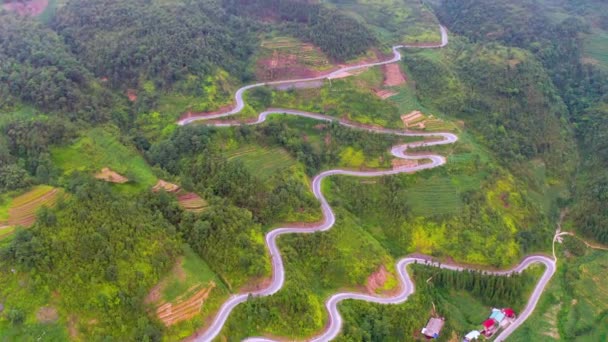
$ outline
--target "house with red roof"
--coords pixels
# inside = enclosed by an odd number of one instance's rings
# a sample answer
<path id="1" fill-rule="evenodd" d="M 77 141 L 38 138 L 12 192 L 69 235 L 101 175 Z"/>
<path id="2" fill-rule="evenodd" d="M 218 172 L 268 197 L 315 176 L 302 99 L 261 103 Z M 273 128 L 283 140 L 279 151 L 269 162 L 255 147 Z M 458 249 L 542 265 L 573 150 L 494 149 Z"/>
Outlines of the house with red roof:
<path id="1" fill-rule="evenodd" d="M 482 334 L 483 334 L 487 337 L 491 337 L 497 330 L 498 326 L 498 323 L 492 318 L 488 318 L 487 320 L 482 323 L 483 327 Z"/>

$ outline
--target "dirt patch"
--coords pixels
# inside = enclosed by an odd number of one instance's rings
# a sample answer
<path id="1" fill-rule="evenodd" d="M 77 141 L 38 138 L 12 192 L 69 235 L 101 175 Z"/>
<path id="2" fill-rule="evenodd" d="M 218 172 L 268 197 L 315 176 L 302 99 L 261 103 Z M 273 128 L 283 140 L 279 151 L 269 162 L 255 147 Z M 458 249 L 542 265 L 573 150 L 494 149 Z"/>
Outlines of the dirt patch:
<path id="1" fill-rule="evenodd" d="M 137 95 L 137 91 L 133 89 L 127 89 L 126 94 L 127 98 L 128 96 L 129 101 L 133 102 L 137 101 L 138 97 Z"/>
<path id="2" fill-rule="evenodd" d="M 262 278 L 258 278 L 248 281 L 245 285 L 240 288 L 238 292 L 241 293 L 246 293 L 259 291 L 266 288 L 270 285 L 272 281 L 272 277 L 264 277 Z M 292 227 L 291 223 L 289 227 Z"/>
<path id="3" fill-rule="evenodd" d="M 30 0 L 22 1 L 12 0 L 3 4 L 3 8 L 7 10 L 7 11 L 11 11 L 23 16 L 37 16 L 44 12 L 44 11 L 48 6 L 48 0 Z"/>
<path id="4" fill-rule="evenodd" d="M 180 121 L 185 119 L 196 118 L 201 118 L 212 115 L 225 113 L 228 112 L 234 108 L 234 106 L 232 105 L 226 105 L 214 111 L 206 112 L 197 112 L 189 111 L 181 115 L 180 120 L 179 118 Z"/>
<path id="5" fill-rule="evenodd" d="M 79 335 L 77 327 L 77 319 L 75 315 L 70 315 L 69 319 L 68 320 L 68 331 L 70 338 L 74 341 L 79 340 Z"/>
<path id="6" fill-rule="evenodd" d="M 400 67 L 398 63 L 390 63 L 392 64 L 387 64 L 383 66 L 384 78 L 384 85 L 389 87 L 401 85 L 406 83 L 406 79 L 404 75 L 401 71 Z"/>
<path id="7" fill-rule="evenodd" d="M 200 311 L 204 302 L 208 297 L 210 293 L 216 285 L 214 282 L 210 282 L 206 288 L 200 284 L 191 287 L 184 295 L 178 297 L 172 302 L 162 303 L 156 307 L 156 312 L 157 316 L 166 326 L 170 326 L 179 322 L 190 319 L 197 315 Z M 192 295 L 188 296 L 189 293 L 193 293 Z"/>
<path id="8" fill-rule="evenodd" d="M 504 208 L 509 208 L 510 205 L 509 200 L 509 193 L 503 192 L 500 196 L 500 201 L 501 199 Z"/>
<path id="9" fill-rule="evenodd" d="M 178 185 L 159 179 L 155 186 L 152 189 L 153 192 L 157 192 L 161 190 L 162 189 L 167 192 L 172 193 L 174 193 L 180 190 L 180 188 Z"/>
<path id="10" fill-rule="evenodd" d="M 421 112 L 416 110 L 407 114 L 401 115 L 401 119 L 404 124 L 406 128 L 416 127 L 420 128 L 424 128 L 424 121 L 425 117 L 423 113 Z"/>
<path id="11" fill-rule="evenodd" d="M 57 199 L 59 191 L 57 189 L 53 189 L 38 197 L 32 199 L 21 205 L 9 208 L 8 212 L 9 216 L 8 226 L 19 226 L 28 227 L 34 224 L 36 219 L 36 211 L 43 206 L 50 207 L 54 205 Z M 27 193 L 22 196 L 28 196 Z M 16 202 L 19 199 L 15 199 Z"/>
<path id="12" fill-rule="evenodd" d="M 398 93 L 389 90 L 383 89 L 374 89 L 374 94 L 384 100 L 397 94 Z"/>
<path id="13" fill-rule="evenodd" d="M 395 170 L 402 170 L 412 168 L 418 166 L 419 164 L 418 160 L 404 159 L 394 159 L 391 161 L 392 169 Z"/>
<path id="14" fill-rule="evenodd" d="M 188 193 L 182 194 L 178 196 L 178 201 L 181 206 L 187 211 L 196 212 L 201 212 L 205 210 L 208 205 L 208 203 L 197 194 L 192 192 Z"/>
<path id="15" fill-rule="evenodd" d="M 379 288 L 383 288 L 388 278 L 389 274 L 384 265 L 381 265 L 378 270 L 371 274 L 367 279 L 366 284 L 366 288 L 367 292 L 371 294 L 375 294 Z"/>
<path id="16" fill-rule="evenodd" d="M 57 310 L 53 307 L 41 307 L 36 314 L 36 317 L 39 323 L 51 323 L 57 321 L 58 317 L 58 315 Z"/>
<path id="17" fill-rule="evenodd" d="M 108 182 L 120 184 L 126 183 L 130 180 L 107 167 L 102 169 L 99 173 L 95 174 L 95 178 L 101 180 Z"/>

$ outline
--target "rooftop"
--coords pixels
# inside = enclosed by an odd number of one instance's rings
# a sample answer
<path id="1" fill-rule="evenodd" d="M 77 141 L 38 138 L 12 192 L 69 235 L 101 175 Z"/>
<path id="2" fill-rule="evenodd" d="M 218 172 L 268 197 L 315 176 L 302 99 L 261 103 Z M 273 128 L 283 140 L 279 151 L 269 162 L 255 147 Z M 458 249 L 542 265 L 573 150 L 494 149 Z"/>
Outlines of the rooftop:
<path id="1" fill-rule="evenodd" d="M 437 338 L 445 322 L 443 318 L 431 318 L 428 322 L 425 328 L 423 328 L 421 332 L 425 335 L 429 337 Z"/>

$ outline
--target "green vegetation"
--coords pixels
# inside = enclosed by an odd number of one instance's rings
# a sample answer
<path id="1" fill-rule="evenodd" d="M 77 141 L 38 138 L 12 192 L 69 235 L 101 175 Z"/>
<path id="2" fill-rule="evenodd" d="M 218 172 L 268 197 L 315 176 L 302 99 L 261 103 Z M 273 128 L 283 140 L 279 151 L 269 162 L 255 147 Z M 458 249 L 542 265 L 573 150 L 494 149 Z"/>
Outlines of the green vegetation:
<path id="1" fill-rule="evenodd" d="M 18 310 L 25 318 L 25 322 L 33 322 L 36 310 L 41 306 L 52 306 L 57 311 L 53 320 L 64 323 L 71 321 L 84 334 L 93 338 L 152 338 L 161 332 L 155 322 L 147 318 L 143 301 L 145 294 L 172 262 L 177 252 L 176 236 L 175 231 L 161 215 L 155 215 L 145 200 L 137 201 L 111 193 L 106 184 L 82 179 L 72 181 L 69 190 L 74 195 L 55 209 L 40 212 L 37 222 L 31 229 L 18 231 L 11 243 L 2 247 L 1 279 L 3 283 L 1 297 L 5 302 L 5 311 Z M 3 315 L 2 324 L 20 325 L 13 320 L 11 324 Z M 112 246 L 125 246 L 117 249 Z"/>
<path id="2" fill-rule="evenodd" d="M 39 204 L 55 203 L 54 208 L 41 209 L 31 229 L 2 228 L 0 232 L 0 340 L 179 340 L 198 330 L 229 295 L 261 285 L 271 272 L 263 234 L 279 225 L 317 222 L 322 215 L 310 189 L 310 179 L 320 171 L 338 167 L 357 169 L 399 167 L 388 151 L 395 144 L 418 140 L 349 129 L 332 123 L 275 114 L 262 125 L 225 128 L 175 125 L 181 115 L 220 110 L 232 104 L 234 90 L 258 77 L 272 77 L 261 67 L 277 54 L 285 73 L 313 73 L 345 61 L 360 61 L 388 53 L 391 44 L 438 42 L 437 15 L 452 33 L 447 49 L 404 51 L 400 66 L 407 76 L 406 84 L 386 86 L 382 68 L 370 68 L 350 77 L 323 82 L 318 88 L 283 90 L 268 87 L 247 91 L 245 112 L 231 119 L 250 119 L 267 107 L 285 107 L 315 112 L 370 125 L 403 129 L 402 115 L 419 109 L 423 115 L 411 120 L 427 129 L 457 131 L 459 143 L 431 148 L 448 158 L 445 166 L 419 173 L 369 179 L 335 177 L 322 184 L 337 214 L 336 227 L 325 233 L 282 237 L 279 242 L 287 268 L 285 288 L 272 297 L 253 299 L 235 310 L 222 334 L 229 340 L 265 333 L 303 339 L 318 333 L 327 320 L 323 300 L 340 289 L 363 290 L 369 276 L 387 269 L 386 282 L 370 292 L 381 293 L 395 289 L 394 261 L 411 252 L 424 252 L 441 259 L 499 267 L 513 264 L 524 254 L 547 251 L 560 208 L 571 208 L 566 225 L 599 242 L 608 242 L 606 126 L 608 85 L 605 69 L 606 3 L 600 0 L 429 1 L 405 0 L 120 1 L 110 0 L 74 1 L 54 0 L 39 19 L 0 13 L 0 227 L 10 223 L 16 207 L 31 224 Z M 407 303 L 391 307 L 348 301 L 341 308 L 347 322 L 340 340 L 413 340 L 433 308 L 448 319 L 444 339 L 453 339 L 479 323 L 490 305 L 520 306 L 538 269 L 511 279 L 441 273 L 433 269 L 413 267 L 418 291 Z M 559 273 L 532 324 L 552 326 L 563 339 L 605 340 L 605 293 L 601 291 L 604 255 L 584 253 L 568 244 Z M 159 299 L 180 302 L 212 282 L 216 284 L 202 305 L 182 322 L 166 327 L 156 318 L 154 304 L 145 302 L 153 287 L 162 288 Z M 109 184 L 92 178 L 106 166 L 131 180 L 124 184 Z M 181 186 L 182 194 L 149 191 L 159 177 Z M 550 338 L 525 327 L 521 340 Z M 54 189 L 67 193 L 56 200 Z M 180 197 L 193 192 L 202 197 Z"/>
<path id="3" fill-rule="evenodd" d="M 229 161 L 234 160 L 242 162 L 246 169 L 254 175 L 263 179 L 267 179 L 280 172 L 291 168 L 296 165 L 295 160 L 284 150 L 280 148 L 266 148 L 259 146 L 251 145 L 249 146 L 245 146 L 227 153 L 226 156 Z"/>
<path id="4" fill-rule="evenodd" d="M 479 329 L 481 322 L 487 318 L 492 308 L 504 306 L 511 307 L 517 311 L 521 310 L 529 292 L 539 276 L 537 269 L 529 270 L 520 275 L 504 277 L 483 276 L 477 273 L 445 271 L 414 264 L 411 269 L 416 286 L 416 291 L 405 304 L 393 305 L 384 305 L 372 304 L 359 301 L 346 301 L 339 307 L 345 321 L 343 332 L 336 341 L 369 340 L 398 341 L 418 341 L 419 332 L 432 314 L 446 318 L 446 324 L 441 332 L 440 341 L 445 341 L 461 338 L 472 329 Z M 507 289 L 506 292 L 495 291 L 491 300 L 485 291 L 493 292 L 493 289 Z M 508 289 L 513 289 L 510 295 Z"/>
<path id="5" fill-rule="evenodd" d="M 73 144 L 69 146 L 52 148 L 51 153 L 53 162 L 67 174 L 77 171 L 83 171 L 97 173 L 103 168 L 109 168 L 128 178 L 133 184 L 127 184 L 126 188 L 134 190 L 141 190 L 148 189 L 154 185 L 157 180 L 149 166 L 145 161 L 133 148 L 125 146 L 116 138 L 117 134 L 111 127 L 106 128 L 97 128 L 87 132 Z"/>
<path id="6" fill-rule="evenodd" d="M 373 93 L 372 89 L 381 85 L 382 75 L 379 68 L 372 68 L 355 77 L 351 77 L 324 82 L 322 88 L 302 89 L 296 89 L 285 91 L 273 90 L 272 95 L 271 107 L 290 108 L 329 115 L 340 119 L 344 119 L 365 124 L 370 124 L 387 127 L 402 127 L 397 108 L 389 102 L 383 100 Z M 254 101 L 254 108 L 257 108 Z"/>
<path id="7" fill-rule="evenodd" d="M 434 14 L 421 2 L 414 0 L 356 0 L 352 1 L 336 0 L 329 1 L 339 9 L 345 11 L 355 17 L 359 18 L 372 28 L 382 40 L 387 44 L 394 45 L 397 43 L 405 44 L 426 43 L 435 43 L 441 40 L 439 29 L 439 24 Z"/>
<path id="8" fill-rule="evenodd" d="M 591 34 L 587 39 L 585 43 L 585 49 L 591 58 L 590 62 L 594 64 L 597 63 L 601 68 L 608 69 L 608 32 L 604 31 L 596 31 Z"/>
<path id="9" fill-rule="evenodd" d="M 608 312 L 606 308 L 608 304 L 608 295 L 604 285 L 608 277 L 606 271 L 608 264 L 607 251 L 592 250 L 584 246 L 582 242 L 572 237 L 565 237 L 564 247 L 558 247 L 560 261 L 557 272 L 543 295 L 535 312 L 523 326 L 510 338 L 514 341 L 526 341 L 538 339 L 549 341 L 565 340 L 588 341 L 598 341 L 606 339 L 608 335 Z"/>

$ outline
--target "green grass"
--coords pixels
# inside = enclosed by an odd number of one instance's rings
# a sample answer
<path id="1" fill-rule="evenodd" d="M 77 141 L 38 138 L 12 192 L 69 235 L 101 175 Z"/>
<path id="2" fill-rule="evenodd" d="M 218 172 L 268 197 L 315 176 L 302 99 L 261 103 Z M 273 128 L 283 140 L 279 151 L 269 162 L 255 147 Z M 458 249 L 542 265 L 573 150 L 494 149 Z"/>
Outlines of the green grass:
<path id="1" fill-rule="evenodd" d="M 93 174 L 99 172 L 103 167 L 108 167 L 128 178 L 130 182 L 115 186 L 120 189 L 128 192 L 148 189 L 156 183 L 157 179 L 149 166 L 133 147 L 124 145 L 115 137 L 119 134 L 110 128 L 96 128 L 84 133 L 73 145 L 51 148 L 51 155 L 54 163 L 67 174 L 76 171 L 89 172 Z"/>
<path id="2" fill-rule="evenodd" d="M 277 147 L 264 147 L 257 145 L 249 145 L 227 152 L 226 157 L 230 160 L 241 161 L 247 169 L 254 175 L 260 179 L 265 180 L 282 171 L 297 165 L 297 162 L 284 149 Z"/>
<path id="3" fill-rule="evenodd" d="M 179 296 L 187 292 L 188 289 L 195 285 L 200 284 L 207 286 L 212 280 L 220 290 L 220 292 L 224 292 L 226 290 L 224 285 L 214 272 L 210 268 L 207 263 L 196 254 L 188 245 L 184 245 L 183 252 L 184 253 L 180 264 L 183 271 L 183 277 L 182 279 L 174 274 L 172 274 L 162 294 L 163 301 L 171 301 L 175 299 Z M 218 291 L 217 288 L 212 291 Z"/>
<path id="4" fill-rule="evenodd" d="M 8 211 L 12 204 L 13 198 L 12 194 L 6 193 L 2 193 L 4 194 L 0 194 L 0 223 L 4 221 L 7 221 L 9 217 Z"/>
<path id="5" fill-rule="evenodd" d="M 582 255 L 573 255 L 573 250 L 566 247 L 568 254 L 563 253 L 564 246 L 558 246 L 560 260 L 557 271 L 540 300 L 536 310 L 533 314 L 511 337 L 511 341 L 554 341 L 561 340 L 584 341 L 606 341 L 608 337 L 608 291 L 605 285 L 608 280 L 608 251 L 592 251 L 574 241 L 577 246 L 575 250 L 583 251 Z"/>
<path id="6" fill-rule="evenodd" d="M 599 66 L 605 70 L 608 70 L 608 32 L 604 31 L 597 29 L 599 30 L 594 30 L 592 34 L 585 40 L 584 48 L 587 55 L 595 60 Z"/>
<path id="7" fill-rule="evenodd" d="M 412 187 L 408 189 L 407 193 L 408 201 L 414 214 L 423 216 L 457 213 L 462 207 L 462 202 L 460 198 L 458 190 L 451 180 L 446 178 L 432 177 L 434 178 L 425 179 L 418 182 Z"/>

